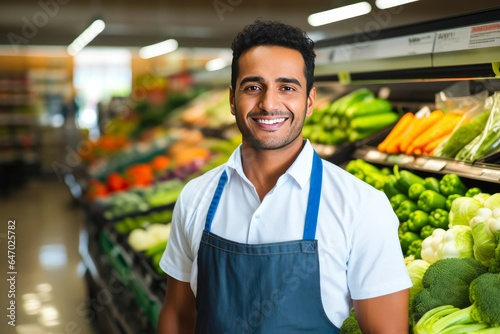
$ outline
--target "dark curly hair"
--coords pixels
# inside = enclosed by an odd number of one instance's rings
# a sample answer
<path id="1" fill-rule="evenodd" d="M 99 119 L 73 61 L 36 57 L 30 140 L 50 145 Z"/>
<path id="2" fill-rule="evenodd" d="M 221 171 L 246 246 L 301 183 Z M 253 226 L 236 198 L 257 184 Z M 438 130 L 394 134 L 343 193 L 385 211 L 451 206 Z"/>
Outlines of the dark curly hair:
<path id="1" fill-rule="evenodd" d="M 271 21 L 264 21 L 259 19 L 252 24 L 245 27 L 236 37 L 233 41 L 231 47 L 233 51 L 233 56 L 231 68 L 231 85 L 234 92 L 236 88 L 236 82 L 239 71 L 238 64 L 241 54 L 252 47 L 264 45 L 269 46 L 281 46 L 299 51 L 302 55 L 305 65 L 304 73 L 306 78 L 307 93 L 308 95 L 313 85 L 314 77 L 315 60 L 314 43 L 301 29 L 283 23 Z"/>

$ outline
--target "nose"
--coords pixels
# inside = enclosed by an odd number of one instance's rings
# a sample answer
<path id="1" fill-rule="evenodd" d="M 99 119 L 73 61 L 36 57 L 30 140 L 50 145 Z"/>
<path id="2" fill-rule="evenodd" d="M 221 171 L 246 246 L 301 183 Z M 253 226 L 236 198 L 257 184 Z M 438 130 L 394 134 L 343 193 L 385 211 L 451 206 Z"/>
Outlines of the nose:
<path id="1" fill-rule="evenodd" d="M 278 93 L 276 90 L 272 89 L 266 89 L 261 95 L 260 103 L 259 104 L 259 108 L 267 112 L 271 112 L 277 110 L 279 110 L 279 106 L 280 102 Z"/>

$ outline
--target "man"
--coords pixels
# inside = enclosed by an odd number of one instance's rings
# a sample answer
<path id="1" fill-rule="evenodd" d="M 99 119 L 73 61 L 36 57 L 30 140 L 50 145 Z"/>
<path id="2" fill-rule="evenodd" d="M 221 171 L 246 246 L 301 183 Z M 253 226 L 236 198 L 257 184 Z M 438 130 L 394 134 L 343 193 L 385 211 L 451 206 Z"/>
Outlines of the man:
<path id="1" fill-rule="evenodd" d="M 304 119 L 312 114 L 316 91 L 313 86 L 314 58 L 313 43 L 301 30 L 280 23 L 256 21 L 241 32 L 232 43 L 233 57 L 230 96 L 231 111 L 242 134 L 242 143 L 225 164 L 188 183 L 177 201 L 170 238 L 160 266 L 168 275 L 166 298 L 159 319 L 159 333 L 336 333 L 353 305 L 363 333 L 408 333 L 408 289 L 411 285 L 404 263 L 397 235 L 398 221 L 385 195 L 334 165 L 319 158 L 308 141 L 301 138 Z"/>

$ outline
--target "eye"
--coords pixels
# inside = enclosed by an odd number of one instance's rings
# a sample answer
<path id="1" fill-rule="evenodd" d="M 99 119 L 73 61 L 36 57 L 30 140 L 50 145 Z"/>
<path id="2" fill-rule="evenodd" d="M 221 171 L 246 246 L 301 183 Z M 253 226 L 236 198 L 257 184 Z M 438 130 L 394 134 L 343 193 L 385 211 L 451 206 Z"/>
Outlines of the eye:
<path id="1" fill-rule="evenodd" d="M 256 85 L 248 85 L 250 86 L 246 86 L 244 90 L 247 91 L 255 91 L 260 89 L 260 87 Z"/>
<path id="2" fill-rule="evenodd" d="M 285 86 L 281 87 L 281 90 L 287 91 L 291 91 L 295 90 L 295 88 L 291 86 Z"/>

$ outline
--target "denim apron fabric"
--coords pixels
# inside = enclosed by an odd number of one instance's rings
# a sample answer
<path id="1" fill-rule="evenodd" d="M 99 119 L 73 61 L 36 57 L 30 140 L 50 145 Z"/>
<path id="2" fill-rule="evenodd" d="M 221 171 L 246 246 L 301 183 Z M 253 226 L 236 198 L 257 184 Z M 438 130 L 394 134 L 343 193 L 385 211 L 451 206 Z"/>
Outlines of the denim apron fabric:
<path id="1" fill-rule="evenodd" d="M 303 239 L 284 242 L 261 244 L 243 244 L 224 239 L 210 232 L 211 224 L 227 179 L 225 170 L 221 176 L 209 209 L 198 253 L 198 276 L 196 306 L 197 310 L 196 333 L 236 334 L 243 333 L 339 333 L 339 329 L 329 320 L 323 308 L 320 289 L 320 273 L 317 241 L 315 237 L 322 182 L 322 162 L 318 155 L 314 153 L 313 163 L 304 230 Z"/>

